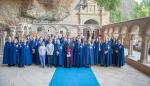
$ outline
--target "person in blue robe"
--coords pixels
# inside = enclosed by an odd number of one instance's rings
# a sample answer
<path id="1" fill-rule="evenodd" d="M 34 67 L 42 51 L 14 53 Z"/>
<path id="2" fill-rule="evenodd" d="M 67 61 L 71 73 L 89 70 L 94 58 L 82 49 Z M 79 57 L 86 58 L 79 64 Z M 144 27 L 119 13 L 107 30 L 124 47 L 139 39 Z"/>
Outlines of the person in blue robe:
<path id="1" fill-rule="evenodd" d="M 63 51 L 64 55 L 64 67 L 67 67 L 67 52 L 65 52 L 66 50 L 66 48 L 68 44 L 68 42 L 66 38 L 65 37 L 63 43 L 60 43 L 63 45 L 63 49 L 64 53 Z"/>
<path id="2" fill-rule="evenodd" d="M 33 38 L 30 43 L 30 45 L 32 53 L 32 58 L 34 59 L 32 59 L 35 64 L 35 57 L 36 57 L 35 53 L 36 55 L 35 51 L 37 46 L 37 42 L 35 38 Z"/>
<path id="3" fill-rule="evenodd" d="M 89 49 L 90 45 L 86 42 L 84 42 L 83 47 L 83 55 L 84 53 L 83 58 L 83 63 L 85 67 L 89 67 L 90 65 L 90 50 Z"/>
<path id="4" fill-rule="evenodd" d="M 125 64 L 124 51 L 124 47 L 121 43 L 121 41 L 119 41 L 116 51 L 117 55 L 117 66 L 120 67 L 124 65 Z"/>
<path id="5" fill-rule="evenodd" d="M 92 41 L 89 46 L 89 50 L 90 58 L 90 65 L 94 65 L 94 43 Z"/>
<path id="6" fill-rule="evenodd" d="M 71 47 L 72 51 L 71 56 L 72 54 L 72 63 L 74 67 L 75 65 L 75 64 L 74 60 L 76 56 L 74 55 L 76 54 L 75 51 L 76 47 L 75 49 L 76 45 L 76 41 L 74 37 L 71 42 Z"/>
<path id="7" fill-rule="evenodd" d="M 45 44 L 45 46 L 49 43 L 47 38 L 45 37 L 43 40 L 43 41 Z"/>
<path id="8" fill-rule="evenodd" d="M 104 47 L 104 51 L 105 65 L 106 67 L 109 66 L 113 65 L 112 64 L 112 52 L 111 43 L 110 45 L 109 41 L 105 41 L 107 42 L 104 44 L 105 49 Z"/>
<path id="9" fill-rule="evenodd" d="M 78 42 L 77 38 L 74 42 L 73 47 L 74 45 L 73 56 L 73 66 L 77 67 L 79 63 L 78 63 L 77 59 L 78 61 Z"/>
<path id="10" fill-rule="evenodd" d="M 83 43 L 81 43 L 80 39 L 78 42 L 78 55 L 79 61 L 78 59 L 79 63 L 79 67 L 83 67 L 84 66 L 83 63 Z"/>
<path id="11" fill-rule="evenodd" d="M 117 45 L 118 45 L 115 40 L 113 40 L 112 49 L 112 63 L 115 67 L 117 63 L 117 52 L 116 54 Z"/>
<path id="12" fill-rule="evenodd" d="M 54 45 L 53 60 L 53 66 L 54 64 L 56 68 L 58 65 L 58 55 L 59 57 L 58 52 L 59 52 L 58 47 L 57 40 L 55 38 L 53 43 Z"/>
<path id="13" fill-rule="evenodd" d="M 9 37 L 7 41 L 6 39 L 6 42 L 4 46 L 4 50 L 3 59 L 3 64 L 8 64 L 8 66 L 11 66 L 12 64 L 12 49 L 11 51 L 12 46 L 11 37 Z"/>
<path id="14" fill-rule="evenodd" d="M 64 51 L 63 46 L 64 48 L 63 44 L 61 44 L 58 40 L 58 44 L 59 56 L 59 61 L 58 62 L 59 66 L 64 67 Z"/>
<path id="15" fill-rule="evenodd" d="M 19 61 L 20 64 L 19 65 L 20 67 L 24 67 L 26 65 L 31 65 L 32 63 L 32 58 L 30 48 L 26 41 L 26 39 L 24 39 L 24 41 L 22 45 L 21 50 L 20 63 Z"/>
<path id="16" fill-rule="evenodd" d="M 38 38 L 36 42 L 35 53 L 35 63 L 36 65 L 40 65 L 39 52 L 38 53 L 39 48 L 41 45 L 43 41 L 43 39 L 41 37 L 39 40 Z"/>
<path id="17" fill-rule="evenodd" d="M 13 65 L 15 65 L 19 64 L 20 53 L 20 49 L 21 47 L 17 39 L 15 39 L 13 43 L 12 50 L 12 55 L 13 61 Z"/>
<path id="18" fill-rule="evenodd" d="M 94 56 L 94 63 L 95 65 L 99 64 L 98 53 L 98 41 L 97 40 L 92 42 L 95 42 L 93 44 Z"/>
<path id="19" fill-rule="evenodd" d="M 60 39 L 60 42 L 61 44 L 64 43 L 64 39 L 63 35 Z"/>
<path id="20" fill-rule="evenodd" d="M 78 50 L 79 46 L 79 45 L 78 41 L 80 40 L 77 40 L 73 43 L 75 43 L 74 48 L 74 52 L 73 50 L 74 54 L 73 61 L 73 66 L 75 67 L 79 67 L 79 55 L 78 57 L 79 53 L 79 48 Z"/>
<path id="21" fill-rule="evenodd" d="M 98 60 L 100 61 L 98 61 L 100 65 L 104 65 L 105 64 L 104 51 L 104 42 L 103 44 L 102 40 L 99 40 L 97 47 L 98 49 Z"/>

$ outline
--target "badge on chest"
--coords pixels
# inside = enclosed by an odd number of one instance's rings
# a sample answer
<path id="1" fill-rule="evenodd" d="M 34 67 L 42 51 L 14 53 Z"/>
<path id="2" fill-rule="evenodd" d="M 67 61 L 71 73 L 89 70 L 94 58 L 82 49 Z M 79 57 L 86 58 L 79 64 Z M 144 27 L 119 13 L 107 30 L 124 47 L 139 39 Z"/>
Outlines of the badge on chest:
<path id="1" fill-rule="evenodd" d="M 27 48 L 30 48 L 28 47 L 30 46 L 26 45 Z"/>
<path id="2" fill-rule="evenodd" d="M 110 46 L 108 46 L 108 49 L 110 49 Z"/>
<path id="3" fill-rule="evenodd" d="M 63 49 L 61 45 L 60 47 L 61 51 Z"/>
<path id="4" fill-rule="evenodd" d="M 18 44 L 16 46 L 18 49 Z"/>

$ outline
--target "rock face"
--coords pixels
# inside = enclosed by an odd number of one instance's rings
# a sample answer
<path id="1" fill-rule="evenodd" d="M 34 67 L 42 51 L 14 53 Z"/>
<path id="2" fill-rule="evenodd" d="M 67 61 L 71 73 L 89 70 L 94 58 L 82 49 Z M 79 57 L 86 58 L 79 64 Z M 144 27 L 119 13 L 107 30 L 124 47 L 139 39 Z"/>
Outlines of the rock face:
<path id="1" fill-rule="evenodd" d="M 33 20 L 43 20 L 54 21 L 58 21 L 63 19 L 69 15 L 69 12 L 70 6 L 73 0 L 1 0 L 0 3 L 0 16 L 1 22 L 6 23 L 10 25 L 14 25 L 18 23 L 19 22 L 27 21 L 30 22 Z"/>

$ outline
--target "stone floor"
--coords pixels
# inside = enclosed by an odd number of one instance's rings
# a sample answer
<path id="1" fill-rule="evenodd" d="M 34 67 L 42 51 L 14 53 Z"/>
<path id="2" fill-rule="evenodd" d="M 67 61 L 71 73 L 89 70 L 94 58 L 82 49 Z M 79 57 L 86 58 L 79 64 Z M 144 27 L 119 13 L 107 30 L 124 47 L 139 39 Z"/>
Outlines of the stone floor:
<path id="1" fill-rule="evenodd" d="M 92 69 L 94 73 L 95 74 L 98 81 L 100 82 L 101 86 L 150 86 L 150 77 L 147 76 L 138 71 L 130 66 L 126 64 L 125 66 L 121 68 L 113 67 L 107 67 L 109 68 L 104 67 L 100 67 L 96 66 L 92 67 Z"/>
<path id="2" fill-rule="evenodd" d="M 12 67 L 8 67 L 0 63 L 0 86 L 48 86 L 56 68 L 44 68 L 44 69 L 39 67 L 39 66 L 34 65 L 25 67 L 25 68 Z M 111 67 L 105 68 L 107 67 L 93 66 L 92 69 L 93 71 L 96 76 L 97 80 L 100 82 L 101 86 L 150 86 L 150 77 L 147 76 L 141 73 L 128 65 L 125 65 L 125 66 L 121 68 Z M 2 56 L 0 56 L 0 62 L 2 62 Z"/>

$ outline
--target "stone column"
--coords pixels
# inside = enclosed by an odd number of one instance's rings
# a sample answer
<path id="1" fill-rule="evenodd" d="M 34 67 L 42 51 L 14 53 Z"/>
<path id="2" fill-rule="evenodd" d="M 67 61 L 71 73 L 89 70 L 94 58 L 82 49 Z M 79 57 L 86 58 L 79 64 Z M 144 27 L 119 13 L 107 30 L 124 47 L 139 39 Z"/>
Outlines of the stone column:
<path id="1" fill-rule="evenodd" d="M 121 37 L 121 43 L 124 44 L 124 39 L 126 35 L 124 34 L 122 34 Z"/>
<path id="2" fill-rule="evenodd" d="M 13 41 L 14 40 L 16 33 L 16 31 L 14 30 L 11 32 L 12 36 Z"/>
<path id="3" fill-rule="evenodd" d="M 93 32 L 91 29 L 89 32 L 89 40 L 92 40 L 92 36 Z"/>
<path id="4" fill-rule="evenodd" d="M 132 57 L 133 47 L 133 34 L 130 34 L 129 37 L 129 48 L 128 53 L 128 57 Z"/>
<path id="5" fill-rule="evenodd" d="M 112 35 L 114 36 L 113 37 L 116 39 L 118 39 L 119 35 L 120 34 L 116 33 Z"/>
<path id="6" fill-rule="evenodd" d="M 3 46 L 5 44 L 5 40 L 7 35 L 7 33 L 8 32 L 4 31 L 3 36 Z"/>
<path id="7" fill-rule="evenodd" d="M 146 36 L 142 36 L 142 40 L 141 49 L 141 54 L 139 62 L 142 62 L 140 63 L 146 62 L 148 58 L 147 59 L 149 45 L 148 44 L 148 38 L 147 40 Z"/>
<path id="8" fill-rule="evenodd" d="M 144 59 L 144 62 L 147 62 L 148 61 L 149 49 L 150 45 L 149 47 L 150 43 L 149 39 L 148 41 L 147 39 L 147 43 L 146 47 L 147 45 L 146 50 L 146 55 Z"/>
<path id="9" fill-rule="evenodd" d="M 104 40 L 105 42 L 108 38 L 108 34 L 106 33 L 104 33 Z"/>
<path id="10" fill-rule="evenodd" d="M 80 34 L 79 34 L 82 38 L 83 36 L 83 28 L 80 28 Z"/>

